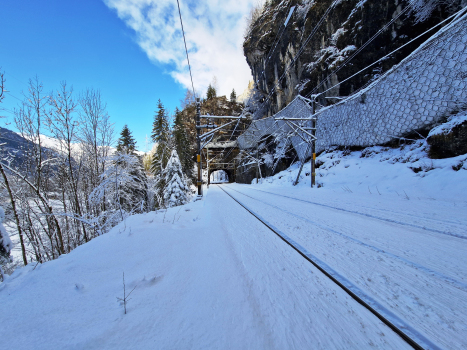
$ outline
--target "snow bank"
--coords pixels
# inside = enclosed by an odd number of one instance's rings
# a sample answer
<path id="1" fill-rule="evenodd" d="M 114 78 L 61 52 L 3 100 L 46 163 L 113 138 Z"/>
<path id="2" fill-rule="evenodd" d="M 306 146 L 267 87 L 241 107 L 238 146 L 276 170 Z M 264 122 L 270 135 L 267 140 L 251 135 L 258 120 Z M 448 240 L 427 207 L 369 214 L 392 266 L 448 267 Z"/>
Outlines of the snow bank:
<path id="1" fill-rule="evenodd" d="M 463 112 L 465 113 L 460 113 L 453 116 L 449 117 L 447 122 L 434 128 L 429 132 L 428 137 L 436 135 L 445 135 L 450 133 L 454 127 L 455 127 L 467 121 L 467 113 Z"/>
<path id="2" fill-rule="evenodd" d="M 392 195 L 402 198 L 417 198 L 447 200 L 465 203 L 465 199 L 463 194 L 467 193 L 467 155 L 444 159 L 429 159 L 427 152 L 428 146 L 424 140 L 419 140 L 412 144 L 403 146 L 399 148 L 392 148 L 377 146 L 369 147 L 361 151 L 343 151 L 335 149 L 326 151 L 318 156 L 316 162 L 317 166 L 316 179 L 318 190 L 330 190 L 339 192 Z M 282 186 L 292 186 L 298 174 L 300 164 L 296 163 L 288 169 L 268 178 L 263 179 L 262 183 L 277 187 Z M 310 163 L 307 161 L 300 176 L 298 186 L 310 187 Z M 252 184 L 257 183 L 254 179 Z"/>

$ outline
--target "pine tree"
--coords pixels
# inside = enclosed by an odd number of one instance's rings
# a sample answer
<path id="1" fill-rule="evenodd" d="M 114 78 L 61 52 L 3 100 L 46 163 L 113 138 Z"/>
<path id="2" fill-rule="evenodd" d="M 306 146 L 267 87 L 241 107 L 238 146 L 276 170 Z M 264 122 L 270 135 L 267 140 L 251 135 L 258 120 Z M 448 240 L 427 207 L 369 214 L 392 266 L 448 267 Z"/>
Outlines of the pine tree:
<path id="1" fill-rule="evenodd" d="M 137 155 L 116 152 L 113 156 L 109 157 L 109 165 L 100 177 L 100 183 L 91 193 L 89 197 L 89 204 L 94 207 L 100 206 L 102 201 L 106 201 L 106 210 L 99 213 L 98 221 L 101 233 L 106 232 L 111 228 L 131 214 L 144 212 L 148 209 L 147 205 L 148 201 L 148 183 L 141 161 Z"/>
<path id="2" fill-rule="evenodd" d="M 151 135 L 152 141 L 157 144 L 157 149 L 153 157 L 153 160 L 151 170 L 155 176 L 161 173 L 167 164 L 168 160 L 170 156 L 170 132 L 168 120 L 165 109 L 161 101 L 159 99 L 158 104 L 158 111 L 154 118 L 152 134 Z"/>
<path id="3" fill-rule="evenodd" d="M 163 199 L 163 194 L 166 183 L 164 179 L 163 172 L 167 164 L 170 157 L 171 148 L 170 145 L 170 132 L 168 120 L 165 109 L 160 99 L 158 102 L 158 111 L 154 118 L 152 134 L 151 135 L 152 139 L 157 145 L 156 153 L 154 153 L 151 167 L 151 171 L 154 175 L 156 182 L 155 194 L 157 206 L 158 208 L 164 206 Z"/>
<path id="4" fill-rule="evenodd" d="M 119 153 L 130 154 L 134 154 L 134 153 L 136 149 L 136 142 L 133 137 L 127 125 L 125 125 L 122 130 L 120 135 L 121 135 L 119 139 L 118 138 L 117 150 Z"/>
<path id="5" fill-rule="evenodd" d="M 237 97 L 236 94 L 235 90 L 233 89 L 230 95 L 230 102 L 236 102 Z"/>
<path id="6" fill-rule="evenodd" d="M 181 112 L 176 108 L 175 112 L 175 116 L 173 132 L 174 144 L 176 150 L 179 157 L 183 172 L 188 179 L 192 177 L 193 162 L 191 156 L 190 144 L 188 139 L 186 127 L 183 121 L 183 116 Z"/>
<path id="7" fill-rule="evenodd" d="M 172 152 L 166 168 L 164 171 L 164 178 L 166 185 L 164 192 L 164 202 L 167 207 L 179 206 L 185 204 L 188 200 L 187 194 L 189 190 L 184 177 L 182 170 L 182 166 L 176 151 L 172 151 Z"/>
<path id="8" fill-rule="evenodd" d="M 210 100 L 216 97 L 217 95 L 216 89 L 210 84 L 209 85 L 207 91 L 206 98 L 207 96 L 207 100 Z"/>

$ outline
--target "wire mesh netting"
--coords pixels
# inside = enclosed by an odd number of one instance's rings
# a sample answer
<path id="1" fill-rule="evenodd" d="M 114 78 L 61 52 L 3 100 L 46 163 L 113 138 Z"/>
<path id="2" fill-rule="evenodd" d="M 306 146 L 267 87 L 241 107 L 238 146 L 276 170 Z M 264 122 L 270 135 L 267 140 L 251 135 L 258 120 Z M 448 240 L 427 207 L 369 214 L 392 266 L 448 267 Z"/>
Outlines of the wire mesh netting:
<path id="1" fill-rule="evenodd" d="M 258 120 L 253 121 L 249 128 L 237 139 L 237 143 L 240 149 L 248 149 L 255 148 L 264 139 L 271 136 L 273 137 L 278 148 L 285 149 L 291 144 L 296 150 L 300 160 L 306 159 L 309 155 L 308 145 L 307 141 L 311 138 L 304 132 L 299 130 L 287 120 L 281 120 L 281 118 L 290 118 L 307 119 L 296 122 L 302 127 L 310 129 L 311 125 L 312 108 L 309 104 L 310 101 L 300 96 L 298 96 L 282 110 L 273 116 Z M 281 152 L 276 151 L 276 154 L 280 154 Z"/>
<path id="2" fill-rule="evenodd" d="M 467 108 L 467 15 L 465 12 L 425 42 L 407 58 L 387 72 L 379 79 L 350 97 L 332 106 L 321 109 L 313 116 L 317 119 L 316 130 L 316 152 L 321 151 L 331 146 L 369 146 L 386 143 L 392 140 L 403 137 L 415 131 L 430 128 L 442 122 L 452 113 Z M 266 137 L 273 136 L 277 145 L 284 148 L 289 144 L 293 146 L 300 160 L 304 161 L 311 156 L 310 133 L 312 112 L 311 101 L 298 96 L 275 116 L 253 121 L 250 127 L 238 139 L 239 148 L 246 150 L 256 147 Z"/>

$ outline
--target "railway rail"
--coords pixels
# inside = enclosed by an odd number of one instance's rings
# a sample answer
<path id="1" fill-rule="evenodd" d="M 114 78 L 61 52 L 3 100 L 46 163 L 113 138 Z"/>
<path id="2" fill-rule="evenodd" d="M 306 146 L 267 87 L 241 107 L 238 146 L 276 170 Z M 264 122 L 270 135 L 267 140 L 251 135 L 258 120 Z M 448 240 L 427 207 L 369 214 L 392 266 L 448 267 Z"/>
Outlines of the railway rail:
<path id="1" fill-rule="evenodd" d="M 379 216 L 347 209 L 316 202 L 311 201 L 289 196 L 266 191 L 252 188 L 252 190 L 272 195 L 286 198 L 314 205 L 323 207 L 328 208 L 339 211 L 346 212 L 378 220 L 383 221 L 389 222 L 395 224 L 419 229 L 430 232 L 446 235 L 454 237 L 461 239 L 467 240 L 467 236 L 456 233 L 438 230 L 427 227 L 400 221 Z M 431 218 L 422 218 L 425 220 L 434 221 L 438 221 Z M 448 222 L 454 224 L 458 223 Z"/>
<path id="2" fill-rule="evenodd" d="M 439 279 L 443 282 L 448 283 L 457 288 L 467 293 L 467 284 L 446 275 L 442 273 L 398 255 L 387 251 L 387 250 L 369 244 L 325 225 L 296 214 L 276 206 L 272 204 L 261 201 L 264 204 L 282 211 L 288 214 L 327 231 L 340 236 L 348 240 L 370 249 L 378 253 L 385 255 L 390 258 L 397 260 L 408 266 L 425 272 Z M 237 190 L 233 189 L 232 190 L 244 196 L 257 200 L 257 199 Z"/>
<path id="3" fill-rule="evenodd" d="M 342 275 L 337 272 L 322 260 L 315 256 L 299 243 L 290 237 L 267 220 L 249 206 L 244 203 L 236 196 L 230 190 L 237 192 L 242 195 L 255 199 L 242 192 L 232 189 L 227 190 L 222 186 L 217 185 L 220 189 L 252 215 L 289 246 L 314 266 L 328 278 L 342 289 L 353 299 L 369 311 L 382 322 L 411 346 L 415 349 L 439 349 L 441 348 L 417 331 L 401 318 L 392 312 Z M 454 280 L 450 281 L 448 276 L 443 276 L 446 282 L 463 283 Z M 457 287 L 465 287 L 467 291 L 467 286 L 461 286 L 457 285 Z M 353 212 L 348 210 L 343 209 L 344 211 Z M 363 214 L 355 212 L 354 214 Z M 290 197 L 292 199 L 298 199 Z M 371 247 L 377 249 L 379 248 Z"/>

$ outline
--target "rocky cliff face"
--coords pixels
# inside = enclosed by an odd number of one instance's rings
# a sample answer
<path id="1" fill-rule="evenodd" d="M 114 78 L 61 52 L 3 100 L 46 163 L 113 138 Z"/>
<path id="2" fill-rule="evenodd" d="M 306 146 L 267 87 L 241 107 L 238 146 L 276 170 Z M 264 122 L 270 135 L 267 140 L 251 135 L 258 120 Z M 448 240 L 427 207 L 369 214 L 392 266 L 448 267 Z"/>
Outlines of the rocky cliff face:
<path id="1" fill-rule="evenodd" d="M 304 96 L 325 91 L 413 39 L 463 7 L 467 5 L 466 0 L 411 0 L 412 5 L 406 10 L 409 0 L 340 0 L 325 18 L 321 25 L 317 26 L 334 0 L 274 0 L 268 2 L 261 15 L 253 24 L 244 41 L 244 53 L 253 75 L 257 91 L 256 95 L 267 101 L 267 96 L 271 97 L 265 109 L 255 114 L 255 118 L 261 118 L 275 113 L 283 108 L 299 94 Z M 369 83 L 408 55 L 434 32 L 432 31 L 371 68 L 325 93 L 318 98 L 319 103 L 327 105 L 337 102 L 336 96 L 347 96 Z M 392 24 L 365 47 L 365 43 L 395 17 L 399 17 Z M 285 30 L 283 25 L 292 6 L 297 6 Z M 344 65 L 345 60 L 364 47 L 351 61 Z M 316 32 L 307 43 L 308 37 L 316 28 Z M 297 60 L 293 61 L 301 49 L 302 51 Z M 339 67 L 339 72 L 331 74 Z"/>
<path id="2" fill-rule="evenodd" d="M 210 99 L 201 99 L 201 115 L 205 116 L 208 114 L 214 116 L 239 116 L 244 108 L 243 103 L 231 102 L 225 96 L 221 96 Z M 194 163 L 196 160 L 197 147 L 196 136 L 196 104 L 191 100 L 185 103 L 181 112 L 186 128 L 188 137 L 191 147 Z M 216 143 L 230 141 L 231 139 L 235 140 L 237 136 L 245 130 L 248 125 L 242 122 L 240 123 L 234 123 L 222 129 L 217 132 L 208 146 Z M 227 163 L 232 162 L 235 157 L 238 153 L 238 149 L 233 150 L 229 148 L 214 149 L 210 148 L 209 156 L 204 148 L 202 162 L 206 167 L 206 157 L 212 160 L 215 156 L 220 162 Z M 220 126 L 232 121 L 231 119 L 215 119 L 209 120 L 202 117 L 201 126 L 209 122 Z M 202 134 L 211 130 L 203 129 Z M 192 178 L 194 183 L 196 178 Z M 210 166 L 214 166 L 215 162 L 214 163 Z"/>
<path id="3" fill-rule="evenodd" d="M 211 99 L 201 99 L 201 115 L 204 116 L 208 114 L 215 116 L 239 116 L 245 106 L 241 103 L 233 102 L 227 100 L 226 96 L 222 96 L 218 97 L 215 97 Z M 188 135 L 189 140 L 193 150 L 193 154 L 195 154 L 197 145 L 196 140 L 196 107 L 195 103 L 190 101 L 190 103 L 186 103 L 181 111 Z M 232 133 L 231 127 L 220 130 L 215 136 L 214 142 L 218 142 L 227 141 Z M 232 120 L 229 119 L 216 119 L 210 121 L 218 125 L 222 125 Z M 207 122 L 203 117 L 201 123 L 204 124 Z M 242 124 L 240 130 L 244 130 L 245 126 Z M 207 131 L 204 129 L 203 133 Z"/>

